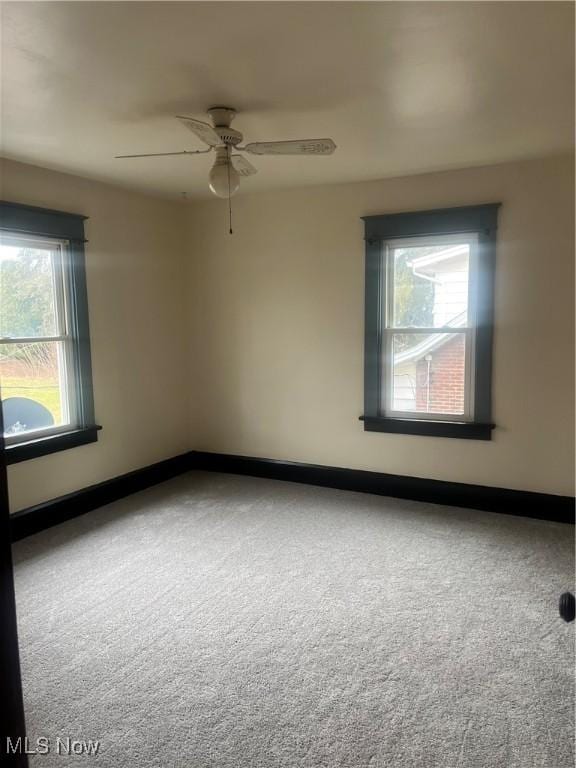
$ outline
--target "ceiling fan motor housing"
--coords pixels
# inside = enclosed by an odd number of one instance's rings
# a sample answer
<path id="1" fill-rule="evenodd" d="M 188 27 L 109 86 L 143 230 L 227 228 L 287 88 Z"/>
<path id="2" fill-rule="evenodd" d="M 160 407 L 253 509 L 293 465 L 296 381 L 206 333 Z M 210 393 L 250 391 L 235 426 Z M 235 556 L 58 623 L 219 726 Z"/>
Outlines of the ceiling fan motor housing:
<path id="1" fill-rule="evenodd" d="M 232 108 L 219 106 L 215 106 L 207 110 L 211 118 L 215 130 L 225 145 L 235 146 L 241 143 L 243 136 L 240 132 L 230 127 L 232 121 L 236 115 L 236 111 Z"/>
<path id="2" fill-rule="evenodd" d="M 243 136 L 240 132 L 228 127 L 215 126 L 214 129 L 221 139 L 223 144 L 233 146 L 240 144 L 243 138 Z"/>

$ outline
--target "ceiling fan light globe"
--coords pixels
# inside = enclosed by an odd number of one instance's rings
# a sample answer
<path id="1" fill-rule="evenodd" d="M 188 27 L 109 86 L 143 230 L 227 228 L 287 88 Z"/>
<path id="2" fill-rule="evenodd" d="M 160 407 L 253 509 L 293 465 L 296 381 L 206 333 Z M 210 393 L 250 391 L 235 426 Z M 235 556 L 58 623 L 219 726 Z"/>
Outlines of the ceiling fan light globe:
<path id="1" fill-rule="evenodd" d="M 238 191 L 240 184 L 240 178 L 238 173 L 232 166 L 225 163 L 218 163 L 213 166 L 209 174 L 209 187 L 212 193 L 218 197 L 225 198 L 233 195 Z"/>

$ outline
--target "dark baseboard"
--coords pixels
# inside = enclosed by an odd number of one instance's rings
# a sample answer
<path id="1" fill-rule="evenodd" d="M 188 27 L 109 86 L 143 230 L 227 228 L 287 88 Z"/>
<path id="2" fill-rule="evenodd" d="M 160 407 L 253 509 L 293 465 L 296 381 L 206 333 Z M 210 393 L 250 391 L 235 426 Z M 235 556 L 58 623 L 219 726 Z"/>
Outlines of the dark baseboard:
<path id="1" fill-rule="evenodd" d="M 439 504 L 508 514 L 574 524 L 575 499 L 571 497 L 451 482 L 367 471 L 232 455 L 192 451 L 191 456 L 192 468 L 227 473 L 247 475 L 294 482 Z"/>
<path id="2" fill-rule="evenodd" d="M 12 541 L 16 541 L 194 469 L 253 476 L 332 488 L 515 515 L 573 524 L 575 500 L 571 497 L 449 482 L 367 471 L 232 455 L 192 451 L 140 469 L 15 513 L 10 516 Z"/>
<path id="3" fill-rule="evenodd" d="M 12 541 L 16 541 L 39 531 L 50 527 L 172 478 L 191 469 L 191 454 L 186 453 L 128 473 L 35 506 L 22 510 L 10 515 Z"/>

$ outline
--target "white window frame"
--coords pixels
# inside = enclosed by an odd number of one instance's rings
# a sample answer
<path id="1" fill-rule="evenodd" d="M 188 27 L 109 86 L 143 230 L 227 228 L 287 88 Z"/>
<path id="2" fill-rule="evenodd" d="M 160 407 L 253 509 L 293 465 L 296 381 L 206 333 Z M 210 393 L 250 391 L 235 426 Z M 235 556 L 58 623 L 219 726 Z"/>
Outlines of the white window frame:
<path id="1" fill-rule="evenodd" d="M 473 233 L 430 236 L 424 235 L 386 240 L 383 244 L 384 252 L 384 260 L 382 296 L 383 305 L 381 315 L 382 358 L 381 363 L 382 379 L 380 408 L 384 417 L 390 418 L 456 422 L 474 422 L 475 345 L 477 317 L 478 234 Z M 456 329 L 450 326 L 426 327 L 416 327 L 394 326 L 393 321 L 394 297 L 394 265 L 393 252 L 398 249 L 418 246 L 445 245 L 469 245 L 467 325 Z M 463 413 L 424 412 L 415 410 L 401 411 L 392 409 L 393 395 L 394 372 L 392 347 L 394 336 L 402 333 L 414 335 L 428 335 L 445 334 L 465 336 L 465 361 L 464 406 Z"/>

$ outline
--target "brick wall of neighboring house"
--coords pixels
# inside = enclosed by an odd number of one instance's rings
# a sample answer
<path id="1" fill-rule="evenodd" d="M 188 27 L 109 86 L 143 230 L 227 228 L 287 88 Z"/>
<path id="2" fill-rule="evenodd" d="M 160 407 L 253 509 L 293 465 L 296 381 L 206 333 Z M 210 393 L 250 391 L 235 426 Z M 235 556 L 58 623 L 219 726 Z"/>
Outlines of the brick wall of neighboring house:
<path id="1" fill-rule="evenodd" d="M 439 413 L 462 413 L 464 406 L 464 368 L 465 364 L 464 347 L 464 334 L 458 334 L 431 353 L 429 394 L 428 396 L 427 373 L 429 363 L 424 359 L 418 360 L 416 368 L 416 410 L 427 411 L 427 401 L 429 396 L 429 411 Z"/>

